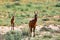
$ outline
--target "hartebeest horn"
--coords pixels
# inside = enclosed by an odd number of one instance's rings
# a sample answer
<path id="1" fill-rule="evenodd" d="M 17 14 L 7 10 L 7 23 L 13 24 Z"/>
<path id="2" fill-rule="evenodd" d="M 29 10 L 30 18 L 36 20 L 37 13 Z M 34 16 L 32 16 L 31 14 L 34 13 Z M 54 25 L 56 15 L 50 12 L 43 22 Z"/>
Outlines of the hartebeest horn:
<path id="1" fill-rule="evenodd" d="M 34 11 L 34 14 L 38 14 L 38 11 Z"/>

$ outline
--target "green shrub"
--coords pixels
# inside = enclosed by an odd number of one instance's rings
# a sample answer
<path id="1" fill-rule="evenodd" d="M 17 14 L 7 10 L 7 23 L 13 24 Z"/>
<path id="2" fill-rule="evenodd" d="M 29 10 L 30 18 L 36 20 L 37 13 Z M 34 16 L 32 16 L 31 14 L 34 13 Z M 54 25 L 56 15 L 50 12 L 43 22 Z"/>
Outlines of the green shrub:
<path id="1" fill-rule="evenodd" d="M 60 7 L 60 3 L 59 3 L 54 6 L 59 7 Z"/>
<path id="2" fill-rule="evenodd" d="M 56 11 L 53 11 L 51 12 L 56 14 Z"/>
<path id="3" fill-rule="evenodd" d="M 6 33 L 5 36 L 5 40 L 21 40 L 22 36 L 20 35 L 22 35 L 20 31 L 10 31 Z"/>
<path id="4" fill-rule="evenodd" d="M 52 38 L 52 35 L 48 35 L 46 34 L 42 37 L 45 38 Z"/>
<path id="5" fill-rule="evenodd" d="M 28 8 L 26 8 L 25 11 L 28 11 Z"/>
<path id="6" fill-rule="evenodd" d="M 29 34 L 29 29 L 30 28 L 26 27 L 22 30 L 22 34 L 23 38 L 24 36 L 28 36 Z"/>
<path id="7" fill-rule="evenodd" d="M 12 6 L 9 4 L 4 5 L 8 8 L 10 8 Z"/>
<path id="8" fill-rule="evenodd" d="M 54 18 L 54 21 L 56 21 L 60 22 L 60 19 L 58 18 Z"/>
<path id="9" fill-rule="evenodd" d="M 13 0 L 16 1 L 21 1 L 19 0 Z"/>
<path id="10" fill-rule="evenodd" d="M 41 9 L 41 7 L 39 5 L 38 7 L 34 7 L 37 9 Z"/>
<path id="11" fill-rule="evenodd" d="M 44 12 L 46 12 L 46 10 L 41 11 Z"/>
<path id="12" fill-rule="evenodd" d="M 15 6 L 19 6 L 22 5 L 18 2 L 15 2 L 14 4 Z"/>
<path id="13" fill-rule="evenodd" d="M 21 0 L 11 0 L 14 2 L 19 2 Z"/>
<path id="14" fill-rule="evenodd" d="M 28 7 L 29 7 L 33 6 L 30 4 L 25 5 Z"/>
<path id="15" fill-rule="evenodd" d="M 47 18 L 45 18 L 41 20 L 45 21 L 49 21 L 49 19 Z"/>
<path id="16" fill-rule="evenodd" d="M 9 3 L 5 4 L 5 7 L 8 8 L 14 8 L 15 6 L 15 4 L 10 4 Z"/>
<path id="17" fill-rule="evenodd" d="M 25 36 L 28 36 L 28 32 L 27 31 L 23 31 L 22 34 L 23 38 Z"/>
<path id="18" fill-rule="evenodd" d="M 28 14 L 25 15 L 28 17 L 30 17 L 30 15 Z"/>
<path id="19" fill-rule="evenodd" d="M 56 20 L 59 22 L 60 22 L 60 19 Z"/>
<path id="20" fill-rule="evenodd" d="M 24 11 L 24 9 L 19 10 L 22 11 Z"/>

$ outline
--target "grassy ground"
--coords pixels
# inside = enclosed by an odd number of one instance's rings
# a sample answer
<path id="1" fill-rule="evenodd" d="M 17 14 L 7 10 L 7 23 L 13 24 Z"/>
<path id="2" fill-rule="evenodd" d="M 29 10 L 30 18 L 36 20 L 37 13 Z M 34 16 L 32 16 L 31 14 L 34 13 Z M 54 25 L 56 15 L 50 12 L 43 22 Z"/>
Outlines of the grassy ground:
<path id="1" fill-rule="evenodd" d="M 34 11 L 37 10 L 38 10 L 38 20 L 37 24 L 39 24 L 39 25 L 44 23 L 44 20 L 46 20 L 45 23 L 48 24 L 52 24 L 50 23 L 56 24 L 60 24 L 60 20 L 58 16 L 60 16 L 60 12 L 59 14 L 60 11 L 59 2 L 54 2 L 56 3 L 50 2 L 46 2 L 44 3 L 38 2 L 39 3 L 29 2 L 26 4 L 25 4 L 14 2 L 10 3 L 8 2 L 2 5 L 0 5 L 0 25 L 6 26 L 10 26 L 10 20 L 13 15 L 15 16 L 15 25 L 28 24 L 30 20 L 30 19 L 34 17 Z M 56 16 L 55 18 L 53 17 Z M 15 12 L 14 13 L 14 11 L 15 11 Z"/>

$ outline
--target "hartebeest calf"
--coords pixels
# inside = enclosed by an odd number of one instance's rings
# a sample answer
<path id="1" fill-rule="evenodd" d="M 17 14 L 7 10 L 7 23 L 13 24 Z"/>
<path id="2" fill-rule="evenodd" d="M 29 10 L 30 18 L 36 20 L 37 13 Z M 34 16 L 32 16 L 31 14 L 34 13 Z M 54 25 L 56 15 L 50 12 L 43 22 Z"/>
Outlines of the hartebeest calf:
<path id="1" fill-rule="evenodd" d="M 14 16 L 12 16 L 11 23 L 11 30 L 14 30 Z"/>

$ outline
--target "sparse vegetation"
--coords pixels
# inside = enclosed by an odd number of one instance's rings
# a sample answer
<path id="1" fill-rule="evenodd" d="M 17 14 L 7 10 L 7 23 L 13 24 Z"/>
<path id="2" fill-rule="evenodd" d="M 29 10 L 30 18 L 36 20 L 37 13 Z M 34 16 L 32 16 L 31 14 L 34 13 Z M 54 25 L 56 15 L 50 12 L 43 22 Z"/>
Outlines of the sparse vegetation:
<path id="1" fill-rule="evenodd" d="M 22 36 L 20 35 L 22 35 L 20 31 L 10 31 L 6 33 L 4 38 L 6 39 L 4 40 L 21 40 Z"/>
<path id="2" fill-rule="evenodd" d="M 46 34 L 42 37 L 45 38 L 52 38 L 52 35 L 46 35 Z"/>
<path id="3" fill-rule="evenodd" d="M 29 30 L 28 29 L 30 28 L 25 27 L 27 28 L 22 29 L 22 36 L 24 37 L 25 36 L 29 36 Z"/>

